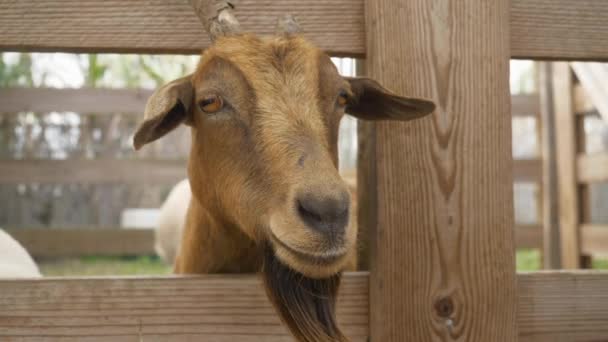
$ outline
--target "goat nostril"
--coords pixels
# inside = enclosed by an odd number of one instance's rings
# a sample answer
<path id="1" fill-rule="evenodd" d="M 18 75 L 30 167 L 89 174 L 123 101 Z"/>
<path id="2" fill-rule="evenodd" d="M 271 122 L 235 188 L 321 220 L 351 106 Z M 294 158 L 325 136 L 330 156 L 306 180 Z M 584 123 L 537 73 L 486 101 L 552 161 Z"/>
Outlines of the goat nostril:
<path id="1" fill-rule="evenodd" d="M 310 194 L 306 194 L 297 200 L 297 210 L 299 215 L 306 225 L 315 230 L 326 233 L 343 231 L 348 221 L 349 203 L 348 197 L 339 199 L 335 198 L 328 198 L 318 197 Z"/>

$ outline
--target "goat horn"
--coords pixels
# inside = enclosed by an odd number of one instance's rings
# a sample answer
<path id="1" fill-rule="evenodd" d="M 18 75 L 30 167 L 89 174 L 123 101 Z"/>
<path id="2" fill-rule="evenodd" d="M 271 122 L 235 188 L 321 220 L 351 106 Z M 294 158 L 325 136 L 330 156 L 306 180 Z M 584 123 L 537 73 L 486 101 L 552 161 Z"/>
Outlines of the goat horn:
<path id="1" fill-rule="evenodd" d="M 234 6 L 230 1 L 214 0 L 189 0 L 205 29 L 209 34 L 212 41 L 215 41 L 218 37 L 239 33 L 240 31 L 240 25 L 233 13 Z"/>
<path id="2" fill-rule="evenodd" d="M 291 35 L 299 33 L 301 30 L 298 22 L 293 16 L 288 14 L 283 16 L 278 19 L 275 32 L 279 35 Z"/>

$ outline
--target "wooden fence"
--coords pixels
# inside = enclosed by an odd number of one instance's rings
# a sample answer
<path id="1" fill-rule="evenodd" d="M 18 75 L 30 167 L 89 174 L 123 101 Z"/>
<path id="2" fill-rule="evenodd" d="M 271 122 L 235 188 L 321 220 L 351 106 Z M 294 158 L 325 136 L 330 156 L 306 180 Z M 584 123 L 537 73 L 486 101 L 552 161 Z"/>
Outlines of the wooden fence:
<path id="1" fill-rule="evenodd" d="M 239 3 L 244 28 L 267 34 L 278 13 L 295 12 L 311 39 L 333 55 L 366 56 L 368 74 L 398 92 L 433 97 L 440 105 L 433 118 L 410 124 L 378 124 L 370 130 L 372 158 L 366 161 L 373 177 L 364 193 L 377 201 L 369 209 L 377 218 L 371 229 L 371 273 L 345 275 L 338 316 L 353 341 L 412 341 L 435 340 L 498 341 L 602 341 L 608 337 L 608 273 L 580 271 L 515 274 L 513 250 L 511 141 L 508 89 L 508 57 L 551 59 L 608 60 L 608 2 L 601 0 L 498 0 L 491 3 L 484 0 L 406 0 L 273 1 L 260 6 L 260 1 L 244 0 Z M 264 297 L 256 277 L 223 275 L 190 278 L 116 279 L 54 279 L 0 281 L 0 338 L 11 340 L 93 341 L 110 338 L 115 341 L 165 341 L 191 339 L 215 341 L 290 341 Z M 185 1 L 45 1 L 6 1 L 0 4 L 0 50 L 33 51 L 132 52 L 193 52 L 207 45 L 196 17 Z"/>

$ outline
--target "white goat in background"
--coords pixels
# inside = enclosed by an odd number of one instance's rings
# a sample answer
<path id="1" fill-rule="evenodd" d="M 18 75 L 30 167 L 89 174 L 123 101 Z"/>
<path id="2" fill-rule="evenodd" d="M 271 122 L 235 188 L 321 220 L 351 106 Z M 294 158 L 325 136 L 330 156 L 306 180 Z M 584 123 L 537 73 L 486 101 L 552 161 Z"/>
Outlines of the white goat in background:
<path id="1" fill-rule="evenodd" d="M 167 263 L 173 266 L 181 240 L 185 223 L 186 215 L 191 197 L 191 191 L 189 181 L 185 179 L 173 187 L 167 198 L 161 207 L 157 226 L 155 234 L 155 252 Z"/>
<path id="2" fill-rule="evenodd" d="M 32 258 L 22 245 L 8 234 L 0 228 L 0 278 L 24 278 L 41 277 L 40 271 Z"/>

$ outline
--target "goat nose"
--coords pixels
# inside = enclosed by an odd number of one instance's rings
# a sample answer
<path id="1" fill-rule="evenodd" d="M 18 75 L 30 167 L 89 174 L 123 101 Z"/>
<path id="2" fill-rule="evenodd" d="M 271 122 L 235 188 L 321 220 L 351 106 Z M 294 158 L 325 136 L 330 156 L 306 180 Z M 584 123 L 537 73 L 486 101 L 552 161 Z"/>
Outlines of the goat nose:
<path id="1" fill-rule="evenodd" d="M 350 198 L 348 192 L 342 191 L 334 195 L 321 195 L 310 192 L 305 193 L 297 197 L 297 207 L 299 215 L 306 225 L 312 229 L 324 234 L 334 236 L 340 236 L 343 234 L 349 218 L 349 210 Z"/>

